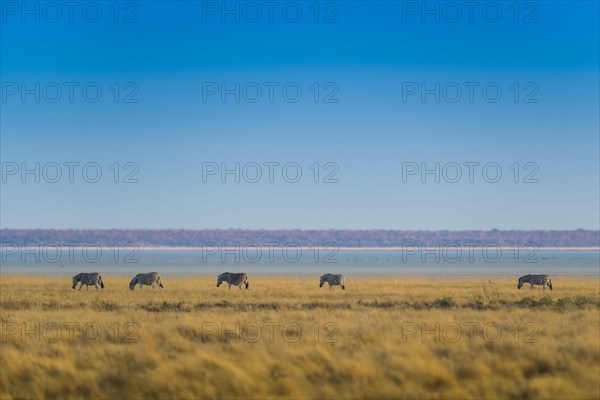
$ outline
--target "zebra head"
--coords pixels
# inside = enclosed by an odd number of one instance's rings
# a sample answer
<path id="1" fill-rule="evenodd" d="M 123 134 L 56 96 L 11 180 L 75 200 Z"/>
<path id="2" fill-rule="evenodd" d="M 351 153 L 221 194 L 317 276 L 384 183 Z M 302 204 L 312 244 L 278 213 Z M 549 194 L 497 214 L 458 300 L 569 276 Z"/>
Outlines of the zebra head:
<path id="1" fill-rule="evenodd" d="M 245 289 L 248 289 L 249 288 L 249 284 L 248 280 L 246 280 L 245 285 Z"/>
<path id="2" fill-rule="evenodd" d="M 134 290 L 135 286 L 138 282 L 138 275 L 136 275 L 132 280 L 129 285 L 129 289 L 132 290 Z"/>
<path id="3" fill-rule="evenodd" d="M 328 276 L 329 275 L 324 275 L 320 277 L 320 282 L 319 287 L 321 288 L 324 284 L 325 283 Z"/>
<path id="4" fill-rule="evenodd" d="M 223 281 L 225 281 L 225 276 L 230 273 L 223 273 L 217 277 L 217 288 L 218 286 L 219 288 Z"/>
<path id="5" fill-rule="evenodd" d="M 519 288 L 520 290 L 524 283 L 528 282 L 529 280 L 530 275 L 526 275 L 521 277 L 520 277 L 518 281 L 518 290 Z"/>
<path id="6" fill-rule="evenodd" d="M 82 275 L 82 273 L 72 277 L 73 281 L 72 285 L 72 289 L 75 289 L 77 284 L 80 280 Z"/>
<path id="7" fill-rule="evenodd" d="M 103 288 L 104 290 L 105 285 L 104 285 L 101 277 L 99 274 L 99 282 L 102 290 Z"/>

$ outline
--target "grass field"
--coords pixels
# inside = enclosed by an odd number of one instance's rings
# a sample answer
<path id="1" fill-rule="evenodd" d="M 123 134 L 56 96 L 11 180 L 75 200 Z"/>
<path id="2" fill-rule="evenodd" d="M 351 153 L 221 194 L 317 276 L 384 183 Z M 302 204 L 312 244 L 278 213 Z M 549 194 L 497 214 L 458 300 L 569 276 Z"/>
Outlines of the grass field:
<path id="1" fill-rule="evenodd" d="M 379 278 L 347 279 L 347 290 L 318 288 L 318 279 L 251 277 L 249 290 L 215 288 L 216 278 L 163 278 L 165 289 L 127 290 L 128 278 L 104 277 L 105 290 L 72 290 L 70 278 L 54 278 L 3 276 L 0 283 L 0 398 L 197 398 L 600 398 L 600 287 L 597 279 L 553 279 L 554 291 L 516 287 L 516 279 L 485 281 L 474 279 L 399 279 L 388 281 Z"/>

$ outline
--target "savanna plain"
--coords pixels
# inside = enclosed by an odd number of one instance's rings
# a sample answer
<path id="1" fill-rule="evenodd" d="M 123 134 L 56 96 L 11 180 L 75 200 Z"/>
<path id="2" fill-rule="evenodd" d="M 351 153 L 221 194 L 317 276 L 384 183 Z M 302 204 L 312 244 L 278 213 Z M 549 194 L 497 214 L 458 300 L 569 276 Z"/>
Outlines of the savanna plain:
<path id="1" fill-rule="evenodd" d="M 249 290 L 216 286 L 216 277 L 162 277 L 164 289 L 128 290 L 129 278 L 104 276 L 105 289 L 71 289 L 70 277 L 3 276 L 0 281 L 0 395 L 2 399 L 41 398 L 179 399 L 348 398 L 600 398 L 600 284 L 597 278 L 553 278 L 554 291 L 525 287 L 517 291 L 517 279 L 400 279 L 347 277 L 346 290 L 319 288 L 317 278 L 251 276 Z"/>

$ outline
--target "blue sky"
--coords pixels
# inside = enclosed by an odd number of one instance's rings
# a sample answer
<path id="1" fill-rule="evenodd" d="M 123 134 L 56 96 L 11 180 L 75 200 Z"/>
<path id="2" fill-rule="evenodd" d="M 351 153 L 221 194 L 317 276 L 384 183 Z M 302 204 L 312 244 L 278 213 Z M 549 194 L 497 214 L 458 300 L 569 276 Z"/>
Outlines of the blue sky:
<path id="1" fill-rule="evenodd" d="M 472 21 L 465 6 L 455 9 L 443 2 L 424 3 L 433 13 L 423 15 L 423 2 L 363 1 L 320 2 L 316 16 L 314 2 L 280 2 L 270 18 L 263 2 L 227 3 L 227 8 L 240 10 L 239 23 L 235 14 L 222 14 L 221 2 L 176 1 L 120 2 L 117 16 L 113 2 L 81 2 L 70 22 L 68 10 L 30 1 L 25 14 L 20 2 L 1 2 L 1 138 L 2 179 L 0 222 L 2 228 L 261 228 L 509 229 L 599 229 L 599 130 L 599 5 L 593 1 L 487 2 L 473 10 Z M 224 163 L 229 168 L 262 165 L 263 178 L 256 183 L 215 175 L 202 180 L 203 163 Z M 440 163 L 440 183 L 431 175 L 402 175 L 407 162 L 432 169 Z M 103 176 L 94 184 L 82 178 L 80 166 L 91 163 L 100 168 Z M 297 183 L 287 182 L 279 167 L 289 163 L 300 167 L 303 175 Z M 491 162 L 503 175 L 495 184 L 480 169 Z M 463 178 L 453 184 L 441 171 L 452 172 L 454 163 L 462 166 Z M 221 85 L 233 90 L 239 82 L 239 103 L 231 93 L 221 100 Z M 267 180 L 265 163 L 279 163 L 272 183 Z M 33 174 L 21 176 L 22 167 L 33 169 L 40 164 L 40 183 Z M 472 184 L 466 177 L 468 162 L 478 163 Z M 65 163 L 79 163 L 71 183 Z M 62 179 L 52 184 L 54 165 L 61 165 Z M 336 184 L 322 182 L 335 169 Z M 130 171 L 138 183 L 122 182 Z M 263 16 L 252 21 L 256 4 Z M 272 103 L 268 97 L 268 85 L 274 88 Z M 92 103 L 96 87 L 103 95 Z M 303 96 L 292 103 L 297 87 Z M 422 99 L 422 88 L 434 90 Z M 315 184 L 315 162 L 321 171 Z M 296 9 L 303 14 L 293 23 Z M 281 88 L 289 87 L 287 101 Z M 115 162 L 120 172 L 115 184 Z M 98 9 L 102 14 L 92 23 Z"/>

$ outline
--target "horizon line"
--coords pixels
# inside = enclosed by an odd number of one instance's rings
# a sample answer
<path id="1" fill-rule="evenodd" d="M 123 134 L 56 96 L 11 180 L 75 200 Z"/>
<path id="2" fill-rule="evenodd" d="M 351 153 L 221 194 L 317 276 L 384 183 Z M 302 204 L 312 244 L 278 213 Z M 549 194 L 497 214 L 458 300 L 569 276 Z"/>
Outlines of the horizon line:
<path id="1" fill-rule="evenodd" d="M 83 231 L 87 230 L 102 231 L 123 231 L 127 230 L 132 231 L 402 231 L 406 232 L 410 231 L 423 232 L 439 232 L 443 231 L 454 232 L 479 231 L 488 232 L 519 231 L 585 231 L 600 232 L 600 229 L 582 228 L 554 228 L 550 229 L 538 228 L 520 229 L 512 228 L 506 229 L 492 228 L 484 229 L 480 228 L 468 229 L 412 229 L 390 228 L 232 228 L 234 227 L 226 228 L 22 228 L 2 227 L 0 231 L 9 230 L 42 230 L 65 231 Z"/>

